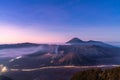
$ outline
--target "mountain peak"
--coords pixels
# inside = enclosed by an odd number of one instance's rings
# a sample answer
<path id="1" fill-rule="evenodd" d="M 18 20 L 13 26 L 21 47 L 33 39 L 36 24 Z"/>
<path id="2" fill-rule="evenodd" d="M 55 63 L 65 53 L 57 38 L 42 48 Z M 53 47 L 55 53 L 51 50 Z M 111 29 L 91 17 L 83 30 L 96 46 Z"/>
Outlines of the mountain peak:
<path id="1" fill-rule="evenodd" d="M 80 40 L 80 39 L 76 37 L 74 38 L 73 38 L 67 42 L 65 43 L 83 43 L 85 41 Z"/>

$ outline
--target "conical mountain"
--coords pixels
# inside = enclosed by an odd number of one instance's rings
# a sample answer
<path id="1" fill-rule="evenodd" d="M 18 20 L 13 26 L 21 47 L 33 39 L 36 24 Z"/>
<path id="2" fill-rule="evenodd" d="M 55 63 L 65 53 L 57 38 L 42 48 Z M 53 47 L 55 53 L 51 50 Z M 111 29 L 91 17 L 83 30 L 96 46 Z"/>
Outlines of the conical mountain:
<path id="1" fill-rule="evenodd" d="M 80 39 L 76 37 L 72 39 L 65 43 L 84 43 L 84 41 L 80 40 Z"/>

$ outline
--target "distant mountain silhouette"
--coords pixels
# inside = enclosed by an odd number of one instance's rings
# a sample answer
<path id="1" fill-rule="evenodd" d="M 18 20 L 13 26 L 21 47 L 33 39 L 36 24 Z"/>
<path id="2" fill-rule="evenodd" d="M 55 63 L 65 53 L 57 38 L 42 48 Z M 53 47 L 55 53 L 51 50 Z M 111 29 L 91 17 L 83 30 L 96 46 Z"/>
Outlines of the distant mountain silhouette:
<path id="1" fill-rule="evenodd" d="M 80 39 L 76 37 L 72 39 L 65 43 L 73 43 L 71 44 L 75 43 L 75 44 L 79 43 L 83 43 L 85 41 L 80 40 Z"/>
<path id="2" fill-rule="evenodd" d="M 4 49 L 13 48 L 21 48 L 26 47 L 39 46 L 39 44 L 31 43 L 30 43 L 26 42 L 28 43 L 23 43 L 11 44 L 6 44 L 0 45 L 0 49 Z"/>
<path id="3" fill-rule="evenodd" d="M 95 45 L 103 47 L 116 47 L 111 45 L 110 45 L 100 41 L 96 41 L 92 40 L 86 41 L 81 40 L 78 38 L 74 38 L 72 39 L 67 42 L 66 43 L 66 44 L 73 45 L 80 45 L 85 46 L 89 45 L 87 46 Z"/>
<path id="4" fill-rule="evenodd" d="M 109 44 L 99 41 L 90 40 L 86 42 L 88 45 L 97 45 L 103 47 L 116 47 Z"/>

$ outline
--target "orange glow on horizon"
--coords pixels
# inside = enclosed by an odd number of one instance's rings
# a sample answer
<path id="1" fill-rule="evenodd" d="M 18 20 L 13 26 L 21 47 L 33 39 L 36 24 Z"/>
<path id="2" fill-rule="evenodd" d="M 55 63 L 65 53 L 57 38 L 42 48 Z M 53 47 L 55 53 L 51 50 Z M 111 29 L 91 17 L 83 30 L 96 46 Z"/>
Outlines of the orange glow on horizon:
<path id="1" fill-rule="evenodd" d="M 38 33 L 34 31 L 30 30 L 32 29 L 27 30 L 25 29 L 17 28 L 13 26 L 0 25 L 1 26 L 0 29 L 0 44 L 9 43 L 19 43 L 26 42 L 41 43 L 53 43 L 54 42 L 55 43 L 64 42 L 64 38 L 63 40 L 61 37 L 54 35 L 52 35 L 42 31 Z"/>

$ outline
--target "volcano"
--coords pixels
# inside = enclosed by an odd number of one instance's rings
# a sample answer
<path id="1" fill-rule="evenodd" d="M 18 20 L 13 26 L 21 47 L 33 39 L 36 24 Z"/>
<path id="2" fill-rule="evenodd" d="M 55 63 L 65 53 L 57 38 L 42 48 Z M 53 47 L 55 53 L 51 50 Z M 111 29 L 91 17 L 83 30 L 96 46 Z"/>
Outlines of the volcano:
<path id="1" fill-rule="evenodd" d="M 67 42 L 65 43 L 75 44 L 84 43 L 84 41 L 80 40 L 80 39 L 76 37 L 74 38 L 73 38 Z"/>

